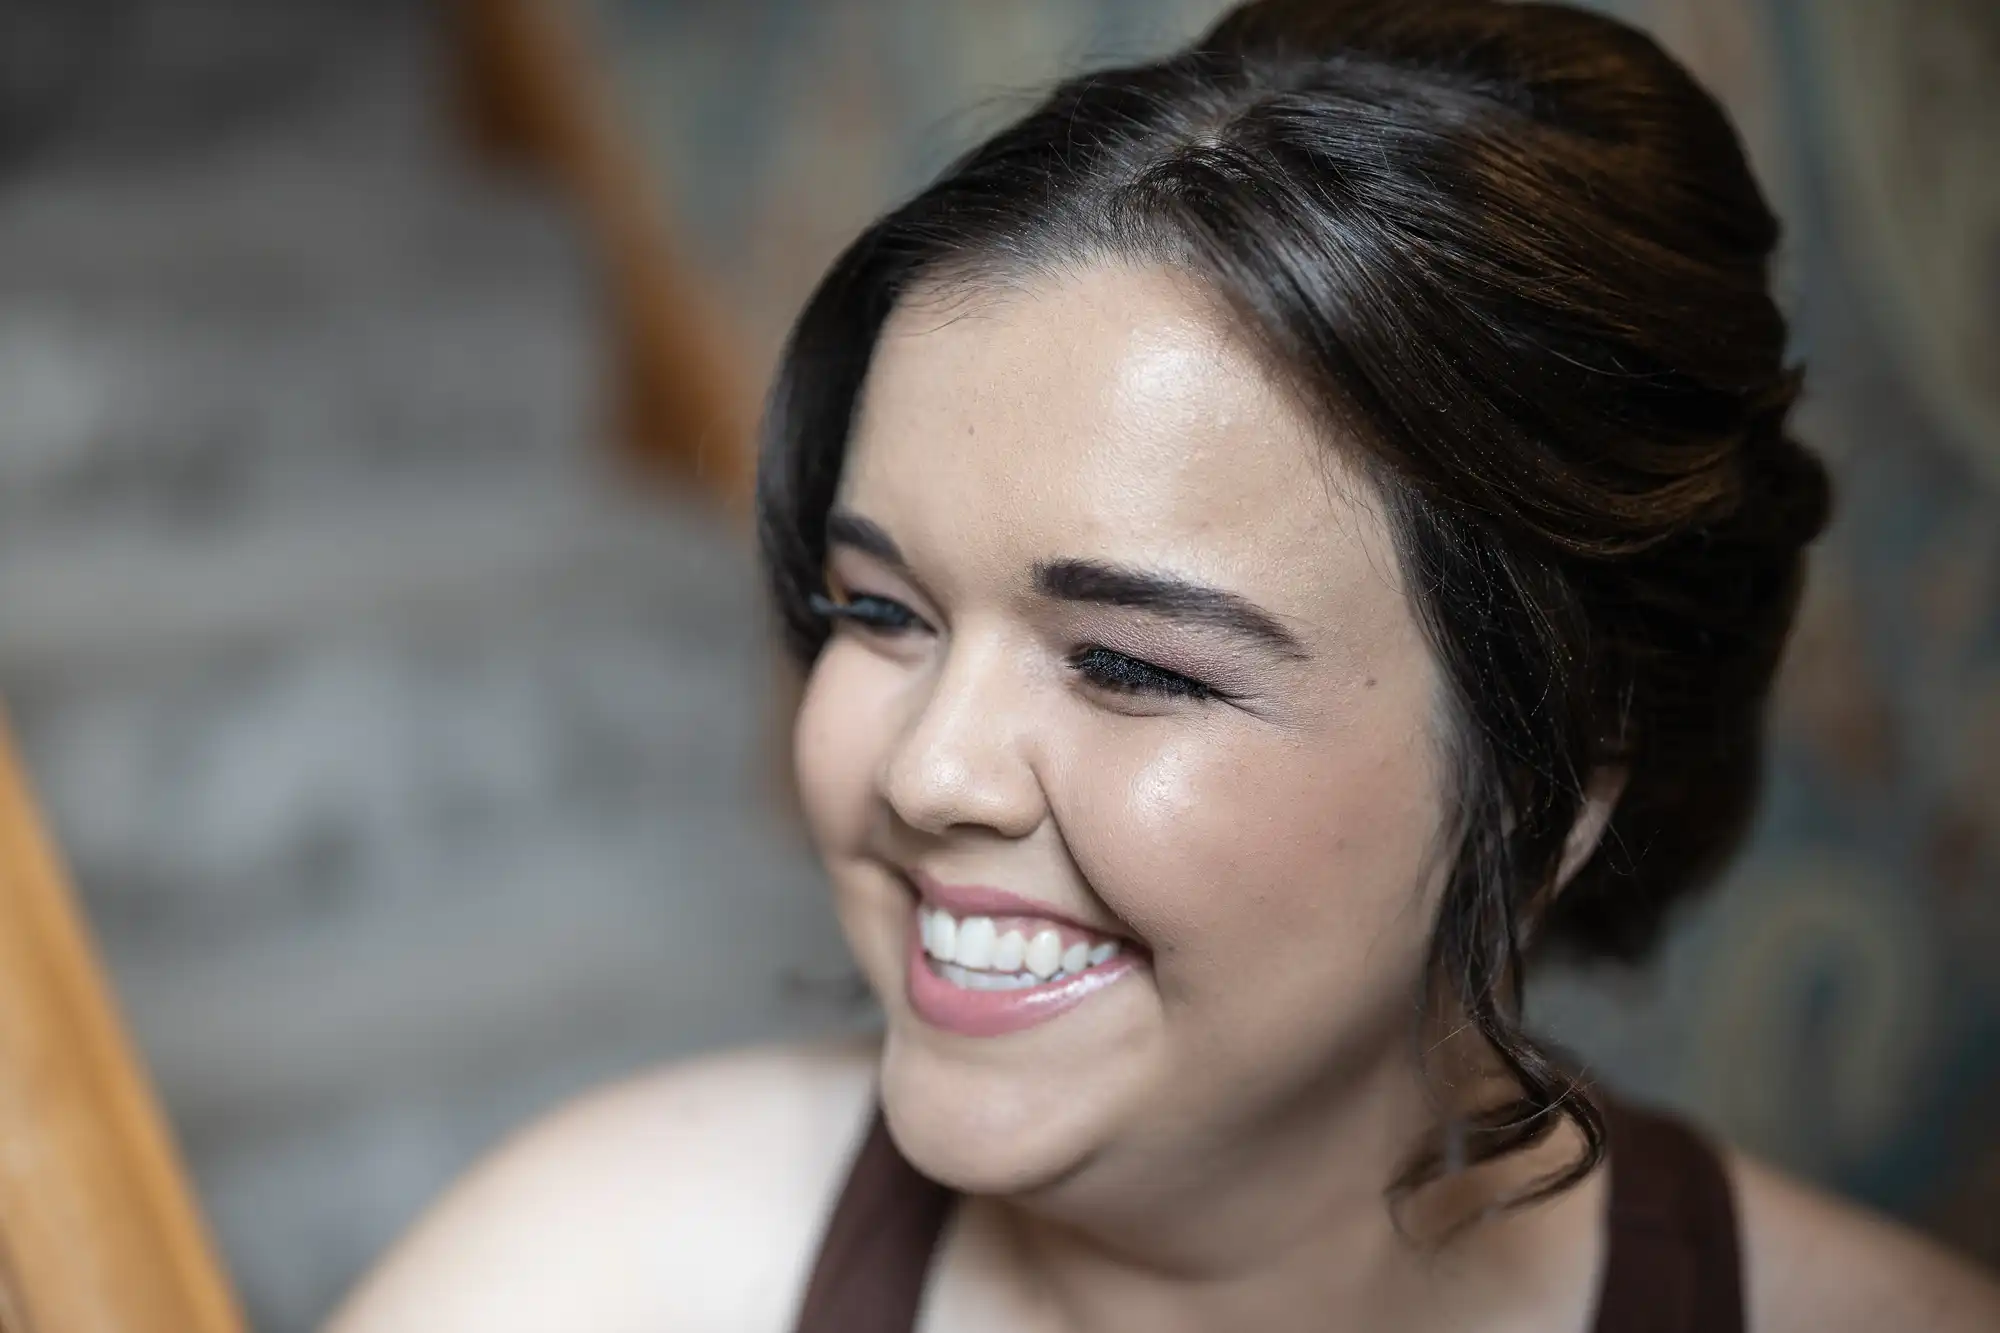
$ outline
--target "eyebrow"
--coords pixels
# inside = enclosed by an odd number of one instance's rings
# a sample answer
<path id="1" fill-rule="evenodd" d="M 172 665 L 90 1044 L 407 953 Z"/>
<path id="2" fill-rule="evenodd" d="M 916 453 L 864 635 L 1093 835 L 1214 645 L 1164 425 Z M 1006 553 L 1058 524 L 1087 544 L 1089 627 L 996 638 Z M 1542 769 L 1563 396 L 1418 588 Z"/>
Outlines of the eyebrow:
<path id="1" fill-rule="evenodd" d="M 1058 601 L 1115 606 L 1143 611 L 1165 619 L 1219 629 L 1293 659 L 1306 660 L 1312 656 L 1302 640 L 1271 613 L 1239 594 L 1170 575 L 1088 558 L 1067 558 L 1035 562 L 1034 585 L 1040 595 Z M 827 546 L 844 545 L 871 556 L 907 575 L 912 570 L 896 543 L 878 523 L 848 511 L 834 509 L 827 518 Z"/>

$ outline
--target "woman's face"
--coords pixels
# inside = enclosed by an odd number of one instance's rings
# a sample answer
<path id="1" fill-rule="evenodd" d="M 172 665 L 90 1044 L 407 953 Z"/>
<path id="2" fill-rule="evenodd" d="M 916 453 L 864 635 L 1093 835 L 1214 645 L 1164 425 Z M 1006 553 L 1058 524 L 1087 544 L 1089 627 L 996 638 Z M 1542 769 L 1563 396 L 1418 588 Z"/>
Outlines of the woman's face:
<path id="1" fill-rule="evenodd" d="M 899 1142 L 921 1169 L 964 1190 L 1017 1191 L 1055 1183 L 1082 1169 L 1133 1170 L 1276 1123 L 1406 1058 L 1432 912 L 1441 811 L 1436 672 L 1404 590 L 1379 505 L 1213 303 L 1172 272 L 1104 265 L 1006 292 L 905 304 L 877 346 L 830 523 L 829 592 L 847 607 L 810 676 L 794 739 L 804 805 L 851 948 L 887 1012 L 881 1095 Z"/>

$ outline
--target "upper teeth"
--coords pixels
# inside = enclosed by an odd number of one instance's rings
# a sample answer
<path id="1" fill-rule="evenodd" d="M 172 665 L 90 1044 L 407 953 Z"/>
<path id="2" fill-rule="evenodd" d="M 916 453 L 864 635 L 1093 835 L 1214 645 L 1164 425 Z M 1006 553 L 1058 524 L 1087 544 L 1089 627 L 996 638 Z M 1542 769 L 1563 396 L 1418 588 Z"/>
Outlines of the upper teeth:
<path id="1" fill-rule="evenodd" d="M 1024 973 L 1041 982 L 1060 974 L 1068 975 L 1102 963 L 1120 951 L 1117 942 L 1105 941 L 1093 945 L 1080 939 L 1064 947 L 1062 934 L 1052 926 L 1028 934 L 1012 928 L 1001 934 L 990 917 L 974 916 L 959 920 L 940 909 L 920 908 L 919 917 L 924 949 L 933 959 L 963 968 L 1007 974 Z"/>

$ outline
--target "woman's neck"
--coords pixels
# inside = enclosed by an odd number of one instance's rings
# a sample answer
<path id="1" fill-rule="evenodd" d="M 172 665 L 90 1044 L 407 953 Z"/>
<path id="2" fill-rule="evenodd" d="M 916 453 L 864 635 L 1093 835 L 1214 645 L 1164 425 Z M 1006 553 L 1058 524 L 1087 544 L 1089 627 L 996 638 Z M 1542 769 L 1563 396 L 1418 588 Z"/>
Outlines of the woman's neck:
<path id="1" fill-rule="evenodd" d="M 1020 1282 L 1046 1304 L 1047 1323 L 1077 1333 L 1132 1329 L 1156 1330 L 1386 1328 L 1413 1331 L 1506 1328 L 1516 1320 L 1540 1333 L 1586 1323 L 1601 1243 L 1602 1173 L 1548 1204 L 1462 1226 L 1575 1158 L 1582 1143 L 1566 1122 L 1537 1147 L 1422 1188 L 1394 1207 L 1389 1195 L 1408 1163 L 1428 1144 L 1442 1112 L 1495 1104 L 1508 1091 L 1458 1051 L 1446 1051 L 1460 1077 L 1420 1068 L 1416 1059 L 1385 1059 L 1359 1080 L 1350 1068 L 1263 1118 L 1201 1143 L 1181 1141 L 1098 1163 L 1033 1196 L 984 1201 L 996 1214 Z M 1458 1103 L 1440 1107 L 1439 1089 L 1456 1090 Z"/>

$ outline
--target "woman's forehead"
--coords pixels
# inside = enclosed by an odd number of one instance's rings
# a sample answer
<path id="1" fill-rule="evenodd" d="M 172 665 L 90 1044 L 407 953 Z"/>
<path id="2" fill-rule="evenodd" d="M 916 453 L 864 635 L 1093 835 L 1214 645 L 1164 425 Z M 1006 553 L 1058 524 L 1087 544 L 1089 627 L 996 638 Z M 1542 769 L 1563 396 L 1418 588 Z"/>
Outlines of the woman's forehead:
<path id="1" fill-rule="evenodd" d="M 1011 539 L 1042 553 L 1054 543 L 1074 553 L 1209 558 L 1247 574 L 1299 577 L 1379 554 L 1386 540 L 1369 495 L 1327 443 L 1324 430 L 1293 398 L 1215 302 L 1170 270 L 1104 265 L 1016 287 L 910 302 L 892 315 L 876 350 L 843 473 L 840 502 L 890 526 L 947 530 L 955 542 Z"/>

